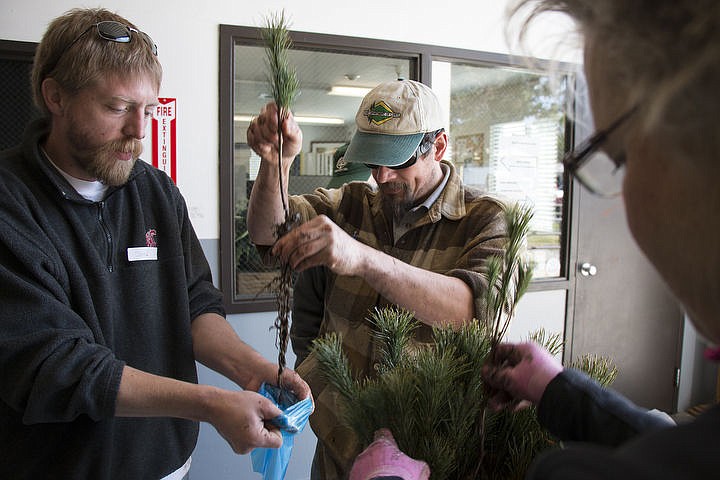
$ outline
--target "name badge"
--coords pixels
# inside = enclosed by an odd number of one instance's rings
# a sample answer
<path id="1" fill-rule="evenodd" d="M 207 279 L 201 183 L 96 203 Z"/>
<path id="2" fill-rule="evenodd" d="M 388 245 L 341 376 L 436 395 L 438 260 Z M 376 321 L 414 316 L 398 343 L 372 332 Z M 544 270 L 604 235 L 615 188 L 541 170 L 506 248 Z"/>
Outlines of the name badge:
<path id="1" fill-rule="evenodd" d="M 157 260 L 157 247 L 129 247 L 127 250 L 128 261 L 132 262 L 136 261 L 151 260 Z"/>

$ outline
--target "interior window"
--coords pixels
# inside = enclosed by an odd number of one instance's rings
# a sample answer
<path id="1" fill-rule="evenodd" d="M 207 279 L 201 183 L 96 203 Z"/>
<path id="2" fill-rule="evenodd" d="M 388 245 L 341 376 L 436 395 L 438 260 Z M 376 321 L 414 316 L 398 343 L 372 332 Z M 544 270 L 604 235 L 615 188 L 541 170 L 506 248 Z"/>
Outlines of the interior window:
<path id="1" fill-rule="evenodd" d="M 565 79 L 551 81 L 548 76 L 515 68 L 482 66 L 453 61 L 432 61 L 432 84 L 434 91 L 443 93 L 449 114 L 450 151 L 446 154 L 455 164 L 465 183 L 503 197 L 532 204 L 535 211 L 528 240 L 535 278 L 559 277 L 561 273 L 562 220 L 564 191 L 562 158 L 565 142 Z"/>
<path id="2" fill-rule="evenodd" d="M 466 183 L 509 198 L 532 202 L 536 211 L 529 245 L 535 264 L 535 277 L 545 281 L 533 283 L 535 289 L 567 288 L 567 198 L 561 161 L 567 142 L 564 134 L 567 122 L 562 112 L 565 100 L 565 82 L 552 83 L 547 75 L 516 66 L 510 58 L 492 54 L 397 42 L 290 31 L 293 46 L 289 53 L 290 62 L 297 72 L 300 93 L 292 110 L 303 131 L 304 145 L 293 165 L 289 182 L 290 194 L 302 194 L 327 185 L 332 174 L 334 150 L 349 141 L 355 131 L 355 115 L 364 94 L 378 83 L 398 78 L 415 79 L 431 85 L 445 106 L 450 143 L 446 158 L 454 163 Z M 270 99 L 264 47 L 257 28 L 220 25 L 220 279 L 228 313 L 275 310 L 277 306 L 271 283 L 278 271 L 262 263 L 249 239 L 246 223 L 247 203 L 259 166 L 259 158 L 248 148 L 245 137 L 248 123 Z"/>

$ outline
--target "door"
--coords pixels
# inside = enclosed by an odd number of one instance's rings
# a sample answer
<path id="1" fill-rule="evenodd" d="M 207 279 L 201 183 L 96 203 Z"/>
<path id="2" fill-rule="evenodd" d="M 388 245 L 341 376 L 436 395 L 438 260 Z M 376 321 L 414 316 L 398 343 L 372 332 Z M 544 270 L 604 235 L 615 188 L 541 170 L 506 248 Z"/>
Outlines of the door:
<path id="1" fill-rule="evenodd" d="M 570 358 L 574 359 L 585 353 L 609 356 L 617 366 L 619 372 L 613 387 L 641 406 L 674 412 L 677 400 L 677 370 L 680 364 L 683 312 L 666 285 L 635 243 L 628 228 L 621 198 L 608 200 L 595 196 L 578 185 L 577 252 L 574 276 L 574 310 L 571 327 L 567 330 Z"/>
<path id="2" fill-rule="evenodd" d="M 566 361 L 587 353 L 609 356 L 618 368 L 618 376 L 612 386 L 637 404 L 647 408 L 656 408 L 670 413 L 676 411 L 684 318 L 682 309 L 662 279 L 634 241 L 627 224 L 622 198 L 607 199 L 598 197 L 580 186 L 576 180 L 573 195 L 575 202 L 573 228 L 576 248 L 571 256 L 569 279 L 572 286 L 566 333 Z M 585 100 L 577 103 L 576 139 L 583 140 L 593 131 L 583 79 L 578 77 L 578 98 Z"/>

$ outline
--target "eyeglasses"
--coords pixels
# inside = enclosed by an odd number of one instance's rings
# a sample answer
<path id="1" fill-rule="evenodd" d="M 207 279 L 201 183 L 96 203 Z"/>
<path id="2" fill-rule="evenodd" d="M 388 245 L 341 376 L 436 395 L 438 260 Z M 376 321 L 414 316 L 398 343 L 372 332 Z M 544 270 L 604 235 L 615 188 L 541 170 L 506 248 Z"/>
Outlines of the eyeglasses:
<path id="1" fill-rule="evenodd" d="M 52 68 L 48 69 L 48 72 L 53 70 L 60 61 L 65 53 L 86 34 L 95 27 L 99 37 L 105 40 L 120 43 L 129 43 L 132 39 L 134 33 L 141 37 L 149 47 L 154 55 L 157 56 L 157 46 L 149 35 L 132 27 L 123 24 L 116 21 L 102 21 L 90 26 L 79 35 L 62 51 Z"/>
<path id="2" fill-rule="evenodd" d="M 402 164 L 395 166 L 387 166 L 387 168 L 394 170 L 399 170 L 408 168 L 415 164 L 418 158 L 418 150 L 416 150 L 414 154 L 407 161 Z M 370 169 L 377 169 L 381 167 L 381 165 L 371 164 L 366 164 L 364 165 Z"/>
<path id="3" fill-rule="evenodd" d="M 444 129 L 440 129 L 433 132 L 429 132 L 425 134 L 414 154 L 404 163 L 396 166 L 387 166 L 387 168 L 394 170 L 399 170 L 408 168 L 415 164 L 418 158 L 424 156 L 435 142 L 435 140 L 440 133 L 444 131 Z M 365 166 L 371 169 L 376 169 L 381 167 L 381 165 L 371 164 L 366 163 Z"/>
<path id="4" fill-rule="evenodd" d="M 577 146 L 563 158 L 563 164 L 569 173 L 579 180 L 581 184 L 591 192 L 601 197 L 612 198 L 621 194 L 625 168 L 625 152 L 621 153 L 612 157 L 601 149 L 602 145 L 612 133 L 616 131 L 637 109 L 637 105 L 623 114 L 605 129 L 597 132 Z"/>

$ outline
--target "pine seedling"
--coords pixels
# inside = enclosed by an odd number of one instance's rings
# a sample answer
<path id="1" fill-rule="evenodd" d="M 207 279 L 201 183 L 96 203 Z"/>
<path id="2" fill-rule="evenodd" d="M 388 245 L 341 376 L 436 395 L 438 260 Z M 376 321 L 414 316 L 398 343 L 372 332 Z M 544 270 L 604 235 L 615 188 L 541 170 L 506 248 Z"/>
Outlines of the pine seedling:
<path id="1" fill-rule="evenodd" d="M 379 329 L 372 334 L 378 342 L 380 368 L 372 378 L 354 379 L 342 347 L 341 336 L 331 332 L 315 340 L 313 347 L 323 376 L 342 395 L 341 420 L 356 433 L 362 446 L 370 444 L 377 428 L 389 428 L 402 451 L 413 458 L 425 460 L 431 466 L 431 479 L 465 480 L 470 479 L 522 480 L 532 460 L 543 450 L 557 446 L 550 434 L 538 424 L 534 407 L 516 412 L 485 412 L 486 395 L 479 372 L 489 356 L 489 331 L 486 324 L 474 321 L 460 328 L 440 327 L 433 329 L 433 342 L 429 344 L 412 344 L 412 331 L 419 323 L 408 316 L 408 312 L 392 306 L 374 310 L 369 320 Z M 607 359 L 599 358 L 594 360 L 579 359 L 576 366 L 602 382 L 606 372 L 615 369 Z M 561 336 L 540 330 L 529 335 L 551 352 L 559 353 L 562 348 Z M 384 343 L 405 344 L 402 354 Z"/>
<path id="2" fill-rule="evenodd" d="M 335 332 L 330 332 L 323 337 L 313 341 L 313 350 L 317 356 L 319 363 L 324 367 L 320 369 L 323 377 L 335 387 L 347 400 L 351 400 L 355 398 L 357 394 L 357 386 L 353 378 L 349 367 L 349 363 L 342 349 L 342 337 Z"/>
<path id="3" fill-rule="evenodd" d="M 424 460 L 431 466 L 431 479 L 465 480 L 470 479 L 523 479 L 532 460 L 543 450 L 558 446 L 550 434 L 538 424 L 534 407 L 517 412 L 493 412 L 486 408 L 489 393 L 479 373 L 483 365 L 491 359 L 492 347 L 502 341 L 520 299 L 527 289 L 531 276 L 531 268 L 524 255 L 526 238 L 532 214 L 530 207 L 517 205 L 506 208 L 508 239 L 503 254 L 490 258 L 486 271 L 487 290 L 477 319 L 459 328 L 447 326 L 433 328 L 433 341 L 428 344 L 413 342 L 413 335 L 419 323 L 408 311 L 395 307 L 376 308 L 368 320 L 374 325 L 373 335 L 379 357 L 376 371 L 369 377 L 354 380 L 337 334 L 328 334 L 315 340 L 313 348 L 324 376 L 341 394 L 342 421 L 356 433 L 362 445 L 369 445 L 377 428 L 389 428 L 402 451 L 413 458 Z M 603 383 L 612 381 L 614 368 L 607 359 L 582 357 L 574 365 Z M 540 330 L 529 335 L 553 354 L 561 353 L 562 336 Z"/>
<path id="4" fill-rule="evenodd" d="M 618 372 L 616 365 L 608 358 L 592 354 L 584 354 L 571 363 L 571 367 L 585 372 L 598 381 L 601 385 L 606 386 L 610 385 L 616 379 Z"/>
<path id="5" fill-rule="evenodd" d="M 290 213 L 283 189 L 283 170 L 282 163 L 283 141 L 283 124 L 298 93 L 298 82 L 295 70 L 291 67 L 288 57 L 288 51 L 292 44 L 287 28 L 287 24 L 284 11 L 278 14 L 272 14 L 266 20 L 265 27 L 260 30 L 265 43 L 266 63 L 269 71 L 268 78 L 273 98 L 278 108 L 277 113 L 278 135 L 277 143 L 278 167 L 281 201 L 284 214 L 284 221 L 279 225 L 275 226 L 276 237 L 279 238 L 288 233 L 298 222 L 297 215 L 294 219 Z M 286 354 L 289 336 L 290 294 L 292 279 L 292 270 L 288 262 L 281 262 L 278 276 L 273 283 L 277 288 L 278 315 L 274 325 L 278 333 L 277 341 L 279 346 L 278 365 L 278 386 L 282 387 L 281 382 L 282 372 L 286 365 Z"/>
<path id="6" fill-rule="evenodd" d="M 406 348 L 412 337 L 411 334 L 418 327 L 418 323 L 414 318 L 413 313 L 405 310 L 394 308 L 390 308 L 380 309 L 376 307 L 374 312 L 369 320 L 375 327 L 374 334 L 379 341 L 380 358 L 383 360 L 379 367 L 379 374 L 391 370 L 400 364 Z"/>
<path id="7" fill-rule="evenodd" d="M 494 352 L 494 348 L 504 339 L 511 320 L 514 316 L 517 303 L 527 290 L 532 277 L 532 268 L 524 254 L 526 241 L 533 213 L 532 207 L 518 203 L 505 207 L 505 213 L 508 236 L 508 241 L 503 255 L 492 256 L 486 259 L 486 278 L 488 287 L 485 292 L 483 304 L 485 308 L 484 321 L 489 322 L 491 345 L 491 356 Z"/>

